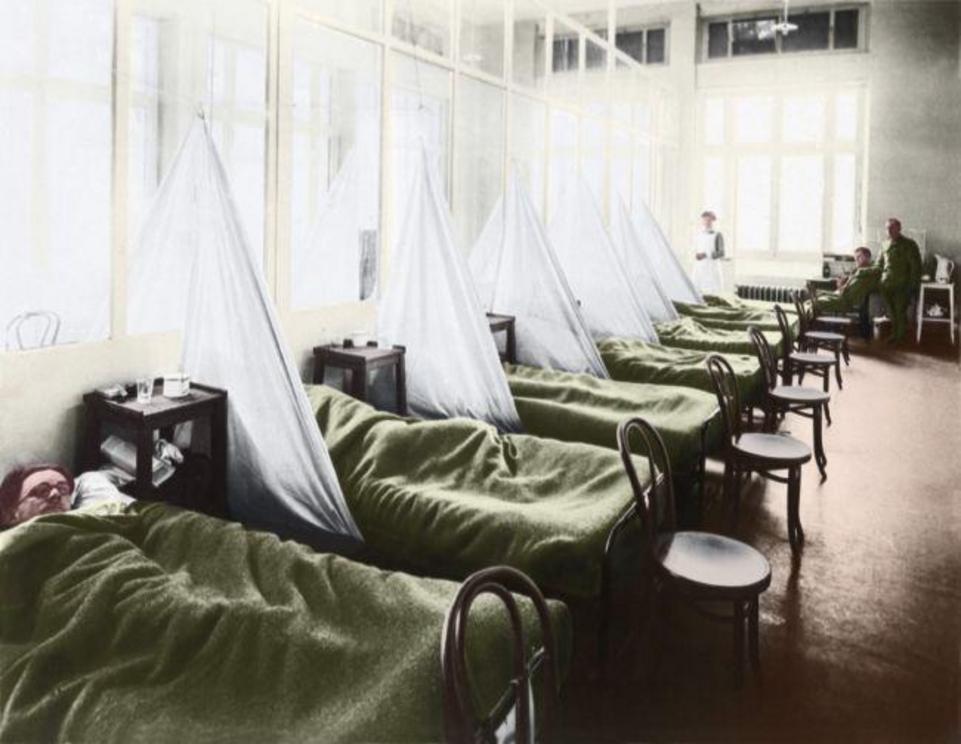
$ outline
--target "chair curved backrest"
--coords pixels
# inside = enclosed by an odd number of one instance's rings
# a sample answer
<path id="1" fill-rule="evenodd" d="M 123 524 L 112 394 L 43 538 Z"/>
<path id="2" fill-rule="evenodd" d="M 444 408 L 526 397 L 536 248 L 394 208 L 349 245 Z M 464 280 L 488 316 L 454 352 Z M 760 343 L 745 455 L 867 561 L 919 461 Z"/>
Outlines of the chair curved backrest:
<path id="1" fill-rule="evenodd" d="M 771 347 L 764 333 L 754 325 L 748 327 L 748 334 L 755 348 L 763 376 L 766 389 L 773 390 L 777 385 L 777 364 L 775 352 Z"/>
<path id="2" fill-rule="evenodd" d="M 799 325 L 799 334 L 802 338 L 811 329 L 813 318 L 813 314 L 802 299 L 800 293 L 795 292 L 792 296 L 794 305 L 797 313 Z"/>
<path id="3" fill-rule="evenodd" d="M 15 350 L 23 350 L 35 348 L 45 348 L 56 344 L 61 326 L 61 320 L 58 314 L 52 311 L 29 311 L 20 314 L 11 319 L 5 330 L 5 347 L 6 351 Z M 33 325 L 35 329 L 34 336 L 36 341 L 32 344 L 24 340 L 24 331 L 29 328 Z"/>
<path id="4" fill-rule="evenodd" d="M 779 304 L 775 304 L 774 311 L 782 337 L 783 348 L 783 357 L 786 359 L 790 354 L 794 347 L 794 340 L 791 325 L 784 310 Z"/>
<path id="5" fill-rule="evenodd" d="M 640 416 L 624 420 L 618 427 L 617 438 L 619 452 L 637 501 L 638 512 L 652 548 L 654 532 L 659 531 L 673 531 L 676 527 L 676 517 L 671 466 L 667 449 L 661 436 L 654 426 Z M 650 483 L 645 489 L 641 484 L 637 474 L 631 444 L 631 434 L 636 431 L 640 436 L 650 475 Z"/>
<path id="6" fill-rule="evenodd" d="M 718 401 L 725 438 L 725 447 L 729 445 L 741 437 L 741 410 L 740 397 L 735 373 L 727 359 L 718 354 L 712 354 L 707 358 L 706 363 Z"/>
<path id="7" fill-rule="evenodd" d="M 512 709 L 516 710 L 516 743 L 533 744 L 533 713 L 528 692 L 535 671 L 543 665 L 544 691 L 540 707 L 543 730 L 542 741 L 550 738 L 553 710 L 560 676 L 553 629 L 546 601 L 535 583 L 523 572 L 507 566 L 495 566 L 475 572 L 462 583 L 446 615 L 441 641 L 441 660 L 444 694 L 444 716 L 445 738 L 450 744 L 493 740 L 495 731 Z M 468 618 L 474 601 L 483 594 L 491 594 L 498 598 L 507 610 L 512 638 L 512 676 L 507 690 L 493 710 L 485 715 L 477 715 L 471 700 L 466 659 Z M 520 609 L 514 593 L 525 596 L 532 601 L 540 624 L 542 647 L 527 660 L 527 646 Z"/>

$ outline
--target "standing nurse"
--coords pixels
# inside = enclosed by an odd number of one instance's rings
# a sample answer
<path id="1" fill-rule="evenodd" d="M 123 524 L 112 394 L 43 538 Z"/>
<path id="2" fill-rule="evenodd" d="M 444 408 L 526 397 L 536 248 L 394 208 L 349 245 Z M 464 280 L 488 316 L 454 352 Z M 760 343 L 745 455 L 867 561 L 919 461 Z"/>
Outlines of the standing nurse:
<path id="1" fill-rule="evenodd" d="M 717 218 L 713 211 L 704 211 L 701 215 L 702 230 L 697 233 L 695 240 L 695 262 L 692 274 L 692 279 L 695 286 L 702 294 L 721 294 L 723 290 L 723 279 L 721 261 L 724 255 L 724 240 L 722 234 L 713 228 Z"/>

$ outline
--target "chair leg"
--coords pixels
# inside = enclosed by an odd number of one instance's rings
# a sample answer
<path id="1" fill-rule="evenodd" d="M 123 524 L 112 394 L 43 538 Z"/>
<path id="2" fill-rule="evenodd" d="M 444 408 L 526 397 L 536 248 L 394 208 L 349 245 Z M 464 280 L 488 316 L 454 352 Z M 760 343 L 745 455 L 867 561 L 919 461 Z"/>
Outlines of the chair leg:
<path id="1" fill-rule="evenodd" d="M 804 378 L 806 370 L 804 366 L 799 366 L 798 371 L 798 384 L 803 386 Z"/>
<path id="2" fill-rule="evenodd" d="M 835 354 L 835 370 L 836 378 L 839 390 L 843 389 L 843 383 L 841 371 L 841 353 L 839 348 L 836 345 L 834 350 Z"/>
<path id="3" fill-rule="evenodd" d="M 822 372 L 823 389 L 825 393 L 829 392 L 830 384 L 830 369 L 823 369 Z"/>
<path id="4" fill-rule="evenodd" d="M 743 684 L 745 646 L 745 621 L 744 602 L 741 600 L 735 600 L 733 610 L 735 669 L 735 683 L 738 688 Z"/>
<path id="5" fill-rule="evenodd" d="M 827 479 L 826 468 L 827 459 L 823 449 L 822 422 L 822 406 L 818 404 L 813 406 L 813 438 L 815 458 L 816 463 L 821 475 L 821 481 L 822 483 Z"/>
<path id="6" fill-rule="evenodd" d="M 752 668 L 756 674 L 760 668 L 759 645 L 759 596 L 755 595 L 749 604 L 748 613 L 748 633 L 749 655 Z"/>
<path id="7" fill-rule="evenodd" d="M 849 350 L 848 337 L 846 332 L 844 335 L 844 339 L 842 343 L 842 352 L 845 364 L 845 366 L 850 366 L 850 354 Z"/>
<path id="8" fill-rule="evenodd" d="M 799 513 L 801 475 L 800 466 L 794 466 L 789 469 L 787 503 L 788 501 L 788 523 L 789 541 L 793 552 L 799 550 L 804 542 L 804 533 L 801 525 Z"/>

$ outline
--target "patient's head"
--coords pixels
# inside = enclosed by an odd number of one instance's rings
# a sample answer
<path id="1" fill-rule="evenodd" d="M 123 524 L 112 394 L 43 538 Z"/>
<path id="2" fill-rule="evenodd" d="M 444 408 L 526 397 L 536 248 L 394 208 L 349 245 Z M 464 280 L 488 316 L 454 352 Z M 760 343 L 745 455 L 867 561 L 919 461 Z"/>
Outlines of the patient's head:
<path id="1" fill-rule="evenodd" d="M 17 468 L 7 474 L 0 486 L 0 526 L 7 527 L 17 524 L 39 515 L 67 511 L 70 506 L 71 497 L 74 487 L 74 479 L 68 470 L 56 465 L 42 464 L 27 467 Z"/>
<path id="2" fill-rule="evenodd" d="M 858 248 L 854 252 L 854 257 L 858 268 L 863 268 L 869 266 L 871 263 L 872 254 L 869 248 L 863 246 Z"/>

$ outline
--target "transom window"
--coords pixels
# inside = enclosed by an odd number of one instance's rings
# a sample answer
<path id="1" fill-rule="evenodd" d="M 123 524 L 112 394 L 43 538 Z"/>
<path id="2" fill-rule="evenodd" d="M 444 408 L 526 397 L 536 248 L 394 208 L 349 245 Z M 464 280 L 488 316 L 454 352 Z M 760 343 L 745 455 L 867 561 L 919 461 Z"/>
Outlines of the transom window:
<path id="1" fill-rule="evenodd" d="M 799 10 L 791 12 L 788 19 L 796 28 L 786 33 L 778 29 L 779 15 L 776 9 L 762 14 L 706 19 L 702 26 L 702 59 L 709 60 L 767 54 L 859 50 L 864 48 L 862 29 L 862 9 L 858 7 L 840 7 L 836 8 Z"/>
<path id="2" fill-rule="evenodd" d="M 663 25 L 645 28 L 618 27 L 615 41 L 617 49 L 625 53 L 640 64 L 666 64 L 668 60 L 668 27 Z"/>

